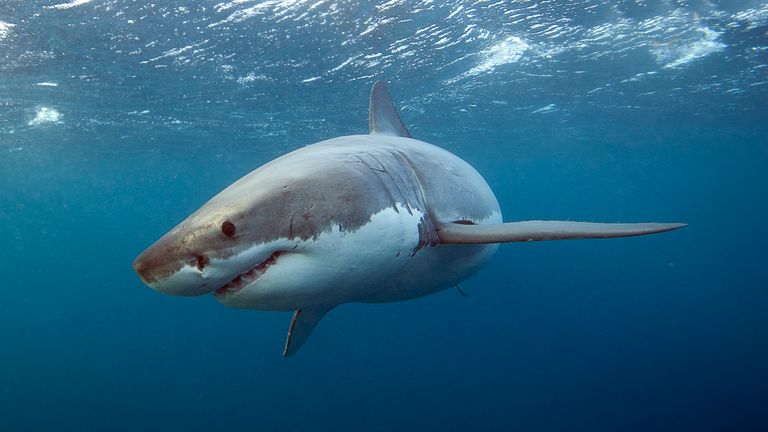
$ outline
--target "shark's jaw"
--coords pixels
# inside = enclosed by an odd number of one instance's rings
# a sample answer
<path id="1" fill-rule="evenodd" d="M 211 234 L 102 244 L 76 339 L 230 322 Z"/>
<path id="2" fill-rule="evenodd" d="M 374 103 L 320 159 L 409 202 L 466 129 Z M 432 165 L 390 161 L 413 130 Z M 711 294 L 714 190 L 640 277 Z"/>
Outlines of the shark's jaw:
<path id="1" fill-rule="evenodd" d="M 257 264 L 245 272 L 238 275 L 225 285 L 218 288 L 214 291 L 214 295 L 221 301 L 225 300 L 229 296 L 231 296 L 254 284 L 259 278 L 265 274 L 268 268 L 276 264 L 278 259 L 284 252 L 282 251 L 275 251 L 265 260 Z"/>
<path id="2" fill-rule="evenodd" d="M 220 300 L 234 295 L 247 287 L 252 287 L 268 268 L 276 264 L 277 258 L 290 248 L 292 252 L 296 252 L 296 245 L 289 245 L 287 240 L 254 245 L 238 253 L 225 257 L 218 257 L 212 253 L 180 259 L 174 267 L 173 271 L 155 271 L 151 268 L 147 269 L 140 256 L 134 263 L 134 268 L 146 285 L 164 294 L 179 296 L 198 296 L 213 293 Z"/>

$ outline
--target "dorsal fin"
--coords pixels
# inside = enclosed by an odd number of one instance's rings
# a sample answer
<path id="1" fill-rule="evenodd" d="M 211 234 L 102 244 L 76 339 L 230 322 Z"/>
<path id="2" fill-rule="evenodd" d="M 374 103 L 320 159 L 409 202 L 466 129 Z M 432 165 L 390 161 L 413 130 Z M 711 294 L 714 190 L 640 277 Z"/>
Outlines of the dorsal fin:
<path id="1" fill-rule="evenodd" d="M 385 81 L 376 81 L 373 85 L 371 92 L 369 108 L 369 133 L 406 137 L 410 138 L 411 136 L 407 129 L 403 125 L 386 85 Z"/>

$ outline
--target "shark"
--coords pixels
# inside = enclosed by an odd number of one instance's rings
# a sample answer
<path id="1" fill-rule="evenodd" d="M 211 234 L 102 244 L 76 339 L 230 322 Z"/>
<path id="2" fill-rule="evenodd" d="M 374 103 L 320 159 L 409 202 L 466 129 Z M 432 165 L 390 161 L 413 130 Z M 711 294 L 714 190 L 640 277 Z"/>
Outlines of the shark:
<path id="1" fill-rule="evenodd" d="M 336 137 L 300 148 L 270 161 L 231 184 L 142 252 L 133 262 L 133 268 L 143 282 L 159 292 L 177 296 L 196 296 L 211 294 L 224 306 L 257 310 L 293 312 L 282 355 L 295 355 L 327 312 L 340 304 L 397 302 L 427 296 L 455 286 L 463 296 L 458 284 L 479 271 L 492 258 L 500 243 L 637 236 L 674 230 L 686 225 L 681 223 L 604 223 L 540 220 L 503 222 L 500 206 L 492 189 L 476 169 L 456 155 L 437 146 L 412 138 L 401 120 L 385 82 L 377 80 L 372 87 L 369 106 L 369 134 Z"/>

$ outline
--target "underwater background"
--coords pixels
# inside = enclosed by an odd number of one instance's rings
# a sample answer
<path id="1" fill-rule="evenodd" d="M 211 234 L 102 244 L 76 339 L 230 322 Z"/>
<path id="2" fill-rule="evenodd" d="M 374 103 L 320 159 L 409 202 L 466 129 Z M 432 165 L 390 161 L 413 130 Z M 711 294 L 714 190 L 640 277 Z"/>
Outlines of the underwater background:
<path id="1" fill-rule="evenodd" d="M 269 1 L 1 0 L 0 13 L 0 431 L 414 430 L 639 431 L 768 430 L 768 2 L 747 0 L 629 0 L 449 1 L 275 0 Z M 687 222 L 683 230 L 639 238 L 507 244 L 481 272 L 463 283 L 466 299 L 451 290 L 409 302 L 379 305 L 345 304 L 329 313 L 296 357 L 280 356 L 291 314 L 223 308 L 212 296 L 185 298 L 164 296 L 143 285 L 130 267 L 135 256 L 228 184 L 276 156 L 322 139 L 367 131 L 368 92 L 374 79 L 385 79 L 412 136 L 444 147 L 476 166 L 496 192 L 505 220 L 558 219 L 615 222 Z"/>

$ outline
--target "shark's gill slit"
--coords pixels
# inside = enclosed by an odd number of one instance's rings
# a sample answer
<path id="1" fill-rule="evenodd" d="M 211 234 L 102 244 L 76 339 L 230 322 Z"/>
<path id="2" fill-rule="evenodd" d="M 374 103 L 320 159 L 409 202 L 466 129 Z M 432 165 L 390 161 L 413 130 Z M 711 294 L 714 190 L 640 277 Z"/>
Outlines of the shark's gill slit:
<path id="1" fill-rule="evenodd" d="M 470 220 L 462 219 L 461 220 L 457 220 L 452 222 L 453 223 L 463 225 L 476 225 L 476 223 Z"/>
<path id="2" fill-rule="evenodd" d="M 270 266 L 276 264 L 278 257 L 282 255 L 285 251 L 275 251 L 266 259 L 247 271 L 240 274 L 227 284 L 215 291 L 215 295 L 222 295 L 230 293 L 234 293 L 239 291 L 246 286 L 252 283 L 264 274 Z"/>

